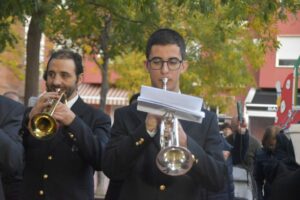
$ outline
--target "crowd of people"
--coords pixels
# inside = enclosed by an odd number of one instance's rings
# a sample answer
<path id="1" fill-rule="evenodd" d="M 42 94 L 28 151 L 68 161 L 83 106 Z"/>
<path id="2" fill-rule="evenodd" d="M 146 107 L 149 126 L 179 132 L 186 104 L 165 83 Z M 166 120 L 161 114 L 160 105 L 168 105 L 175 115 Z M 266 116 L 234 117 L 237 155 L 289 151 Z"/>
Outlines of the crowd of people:
<path id="1" fill-rule="evenodd" d="M 249 130 L 245 129 L 245 133 L 238 131 L 234 131 L 234 127 L 236 127 L 236 119 L 233 117 L 233 126 L 228 123 L 223 124 L 220 129 L 222 134 L 230 144 L 236 147 L 231 149 L 233 159 L 232 166 L 244 168 L 247 172 L 247 182 L 248 186 L 252 191 L 251 198 L 245 194 L 242 198 L 239 195 L 239 190 L 243 190 L 243 188 L 239 187 L 234 188 L 235 194 L 234 199 L 248 199 L 269 200 L 298 199 L 300 194 L 299 190 L 297 189 L 300 183 L 300 179 L 298 178 L 299 168 L 299 164 L 296 163 L 294 151 L 292 143 L 284 129 L 274 125 L 266 127 L 261 143 L 262 144 L 249 134 Z M 238 182 L 241 181 L 238 177 L 234 186 L 238 186 Z M 234 181 L 236 174 L 233 172 Z"/>
<path id="2" fill-rule="evenodd" d="M 77 89 L 83 78 L 82 57 L 77 53 L 67 49 L 61 49 L 52 53 L 43 76 L 46 84 L 46 89 L 32 106 L 28 107 L 21 104 L 17 94 L 11 92 L 0 96 L 0 200 L 94 200 L 94 183 L 93 176 L 95 171 L 103 171 L 110 180 L 105 200 L 153 200 L 158 199 L 169 200 L 200 200 L 204 199 L 217 200 L 248 199 L 239 195 L 240 186 L 236 182 L 236 171 L 244 170 L 247 176 L 246 180 L 251 179 L 252 198 L 261 200 L 278 199 L 297 199 L 299 180 L 300 171 L 293 154 L 293 146 L 282 130 L 275 126 L 267 127 L 261 143 L 251 135 L 244 120 L 233 117 L 230 123 L 226 123 L 219 127 L 217 114 L 203 108 L 205 115 L 201 123 L 182 120 L 178 120 L 178 140 L 180 147 L 189 151 L 193 157 L 191 169 L 183 175 L 171 176 L 159 171 L 155 158 L 161 149 L 160 126 L 163 117 L 150 113 L 146 113 L 138 110 L 137 93 L 128 106 L 115 110 L 113 124 L 107 114 L 83 102 Z M 163 28 L 153 32 L 147 41 L 144 66 L 150 77 L 152 87 L 163 88 L 163 79 L 168 78 L 166 89 L 180 94 L 180 76 L 188 70 L 185 41 L 179 33 L 171 29 Z M 47 122 L 44 126 L 36 127 L 37 116 L 53 106 L 54 102 L 57 104 L 51 118 L 55 119 L 53 134 L 46 138 L 41 137 L 41 132 L 53 128 L 47 116 L 41 119 Z M 279 193 L 280 188 L 287 188 L 286 192 Z M 67 103 L 60 102 L 60 98 L 64 98 Z"/>

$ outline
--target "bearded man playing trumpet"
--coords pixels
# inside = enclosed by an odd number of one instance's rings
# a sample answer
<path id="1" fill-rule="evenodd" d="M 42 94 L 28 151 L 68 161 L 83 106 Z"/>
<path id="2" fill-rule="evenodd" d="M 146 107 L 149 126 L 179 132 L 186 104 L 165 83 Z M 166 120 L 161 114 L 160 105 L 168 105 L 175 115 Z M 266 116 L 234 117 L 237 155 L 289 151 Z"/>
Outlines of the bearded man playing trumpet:
<path id="1" fill-rule="evenodd" d="M 48 62 L 44 77 L 46 84 L 47 91 L 41 95 L 34 106 L 25 113 L 24 121 L 22 127 L 23 142 L 25 150 L 25 162 L 24 177 L 22 191 L 22 199 L 26 200 L 41 199 L 70 200 L 94 200 L 93 175 L 95 170 L 101 170 L 103 150 L 105 144 L 108 140 L 111 123 L 109 116 L 99 110 L 95 109 L 83 102 L 77 92 L 77 88 L 83 78 L 83 69 L 81 56 L 77 53 L 64 49 L 54 52 L 51 56 Z M 60 101 L 64 98 L 64 103 Z"/>

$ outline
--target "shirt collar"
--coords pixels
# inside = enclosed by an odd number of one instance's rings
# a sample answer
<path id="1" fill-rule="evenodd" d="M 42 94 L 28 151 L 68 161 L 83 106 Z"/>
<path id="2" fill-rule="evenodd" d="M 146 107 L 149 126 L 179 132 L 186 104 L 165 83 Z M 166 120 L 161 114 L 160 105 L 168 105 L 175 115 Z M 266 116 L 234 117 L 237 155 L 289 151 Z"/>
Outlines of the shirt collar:
<path id="1" fill-rule="evenodd" d="M 69 99 L 66 105 L 69 107 L 67 108 L 71 108 L 77 100 L 78 100 L 79 96 L 77 93 L 76 96 L 74 96 L 70 101 Z"/>

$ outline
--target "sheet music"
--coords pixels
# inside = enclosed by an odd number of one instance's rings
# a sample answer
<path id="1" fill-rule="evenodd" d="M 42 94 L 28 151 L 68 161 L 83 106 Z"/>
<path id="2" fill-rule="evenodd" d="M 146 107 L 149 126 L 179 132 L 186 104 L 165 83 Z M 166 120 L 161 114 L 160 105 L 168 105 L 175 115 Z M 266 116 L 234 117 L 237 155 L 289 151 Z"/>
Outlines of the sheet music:
<path id="1" fill-rule="evenodd" d="M 146 86 L 142 86 L 141 89 L 140 95 L 138 98 L 138 105 L 137 110 L 158 115 L 163 115 L 167 111 L 174 112 L 174 115 L 179 119 L 181 119 L 201 123 L 203 118 L 205 117 L 205 113 L 201 111 L 203 100 L 202 98 L 192 96 L 178 93 L 177 92 L 167 91 L 162 89 Z"/>

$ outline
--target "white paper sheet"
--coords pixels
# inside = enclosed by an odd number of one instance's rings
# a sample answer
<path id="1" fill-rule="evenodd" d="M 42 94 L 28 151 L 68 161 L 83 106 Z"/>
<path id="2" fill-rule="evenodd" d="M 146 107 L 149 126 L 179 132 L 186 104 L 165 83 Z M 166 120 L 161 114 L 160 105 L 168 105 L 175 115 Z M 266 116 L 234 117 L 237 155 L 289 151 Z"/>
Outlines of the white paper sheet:
<path id="1" fill-rule="evenodd" d="M 138 105 L 137 110 L 158 115 L 164 115 L 168 111 L 173 112 L 176 117 L 180 119 L 201 123 L 203 118 L 205 117 L 205 113 L 201 110 L 204 99 L 188 95 L 182 94 L 176 92 L 168 91 L 162 89 L 146 86 L 142 86 L 141 89 L 140 95 L 138 98 Z"/>

